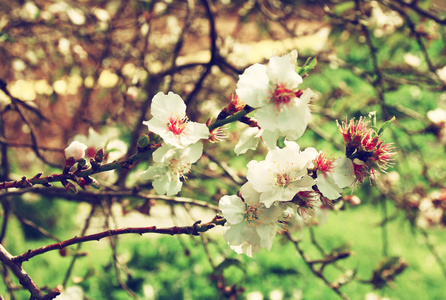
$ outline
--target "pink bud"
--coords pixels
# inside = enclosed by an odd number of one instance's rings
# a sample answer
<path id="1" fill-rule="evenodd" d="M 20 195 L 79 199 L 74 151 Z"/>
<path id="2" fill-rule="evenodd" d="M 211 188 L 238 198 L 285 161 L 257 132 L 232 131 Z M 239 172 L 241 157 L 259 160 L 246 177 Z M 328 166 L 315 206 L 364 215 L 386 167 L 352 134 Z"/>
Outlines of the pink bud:
<path id="1" fill-rule="evenodd" d="M 77 161 L 85 156 L 85 151 L 88 147 L 85 145 L 77 141 L 73 141 L 64 151 L 65 158 L 68 160 L 69 158 L 73 158 L 75 162 L 76 161 Z"/>
<path id="2" fill-rule="evenodd" d="M 67 183 L 65 186 L 65 190 L 66 188 L 67 192 L 73 195 L 77 194 L 78 192 L 78 191 L 75 185 L 71 183 Z"/>

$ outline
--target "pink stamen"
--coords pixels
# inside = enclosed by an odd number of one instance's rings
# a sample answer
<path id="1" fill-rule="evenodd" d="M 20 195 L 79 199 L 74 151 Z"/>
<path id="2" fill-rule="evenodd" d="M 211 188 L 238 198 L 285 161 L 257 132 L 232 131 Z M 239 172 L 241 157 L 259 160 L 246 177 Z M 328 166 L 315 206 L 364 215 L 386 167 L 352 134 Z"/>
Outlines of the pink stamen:
<path id="1" fill-rule="evenodd" d="M 177 135 L 181 134 L 185 129 L 187 126 L 187 121 L 185 118 L 181 118 L 174 116 L 173 116 L 169 118 L 168 129 L 176 135 Z"/>
<path id="2" fill-rule="evenodd" d="M 335 158 L 331 157 L 326 157 L 326 155 L 322 152 L 317 156 L 315 160 L 316 168 L 325 174 L 330 172 L 333 171 Z"/>
<path id="3" fill-rule="evenodd" d="M 284 87 L 284 84 L 277 84 L 274 91 L 273 91 L 270 99 L 270 103 L 274 103 L 275 104 L 275 108 L 277 111 L 281 110 L 284 105 L 288 105 L 291 101 L 292 99 L 296 97 L 296 93 L 291 90 Z"/>

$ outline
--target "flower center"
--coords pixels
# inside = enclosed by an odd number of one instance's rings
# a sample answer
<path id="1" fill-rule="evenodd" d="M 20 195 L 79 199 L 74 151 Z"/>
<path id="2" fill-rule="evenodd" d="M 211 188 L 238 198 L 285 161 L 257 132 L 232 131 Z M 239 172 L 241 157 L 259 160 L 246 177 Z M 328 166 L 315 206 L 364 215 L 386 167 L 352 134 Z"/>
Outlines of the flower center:
<path id="1" fill-rule="evenodd" d="M 259 220 L 258 216 L 262 213 L 262 209 L 260 208 L 258 204 L 247 203 L 247 208 L 245 211 L 245 221 L 251 224 L 252 225 L 257 225 L 262 224 L 262 220 Z"/>
<path id="2" fill-rule="evenodd" d="M 275 87 L 274 91 L 273 91 L 269 102 L 275 104 L 275 108 L 278 112 L 279 111 L 284 107 L 282 106 L 288 105 L 296 95 L 293 91 L 284 87 L 284 84 L 277 84 Z"/>
<path id="3" fill-rule="evenodd" d="M 332 171 L 334 167 L 335 158 L 331 157 L 327 157 L 323 152 L 317 156 L 315 160 L 316 168 L 322 172 L 324 174 L 331 172 L 333 172 Z"/>
<path id="4" fill-rule="evenodd" d="M 187 117 L 181 117 L 183 118 L 176 116 L 172 116 L 169 118 L 168 129 L 176 135 L 178 135 L 182 133 L 185 129 L 187 126 L 187 121 L 188 123 Z"/>
<path id="5" fill-rule="evenodd" d="M 276 178 L 276 185 L 284 187 L 288 185 L 292 180 L 293 182 L 293 178 L 286 173 L 279 173 Z"/>
<path id="6" fill-rule="evenodd" d="M 186 177 L 185 174 L 189 173 L 191 169 L 191 165 L 190 163 L 186 163 L 178 159 L 177 159 L 174 158 L 169 161 L 169 167 L 173 173 L 179 176 L 180 178 L 187 179 L 187 175 Z"/>

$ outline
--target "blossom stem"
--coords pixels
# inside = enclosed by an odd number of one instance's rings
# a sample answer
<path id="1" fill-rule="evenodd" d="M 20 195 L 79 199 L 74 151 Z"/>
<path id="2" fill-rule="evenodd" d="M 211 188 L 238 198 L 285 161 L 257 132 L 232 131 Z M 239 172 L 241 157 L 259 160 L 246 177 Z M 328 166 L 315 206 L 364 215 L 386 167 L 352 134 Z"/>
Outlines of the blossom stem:
<path id="1" fill-rule="evenodd" d="M 242 110 L 238 112 L 233 115 L 226 118 L 222 120 L 217 121 L 214 123 L 209 125 L 208 127 L 210 131 L 217 128 L 225 125 L 239 120 L 246 115 L 254 110 L 255 109 L 248 106 L 244 106 L 246 107 Z"/>
<path id="2" fill-rule="evenodd" d="M 69 173 L 55 174 L 44 177 L 38 176 L 34 176 L 33 178 L 27 179 L 23 177 L 19 180 L 0 183 L 0 189 L 15 188 L 22 188 L 31 187 L 37 184 L 48 186 L 50 182 L 61 182 L 68 179 L 76 181 L 75 178 L 82 178 L 94 174 L 121 168 L 124 167 L 131 167 L 133 163 L 140 160 L 145 158 L 150 157 L 154 150 L 161 146 L 160 144 L 155 144 L 150 147 L 147 151 L 140 152 L 133 155 L 131 157 L 122 159 L 105 164 L 83 170 L 80 170 L 74 173 Z"/>

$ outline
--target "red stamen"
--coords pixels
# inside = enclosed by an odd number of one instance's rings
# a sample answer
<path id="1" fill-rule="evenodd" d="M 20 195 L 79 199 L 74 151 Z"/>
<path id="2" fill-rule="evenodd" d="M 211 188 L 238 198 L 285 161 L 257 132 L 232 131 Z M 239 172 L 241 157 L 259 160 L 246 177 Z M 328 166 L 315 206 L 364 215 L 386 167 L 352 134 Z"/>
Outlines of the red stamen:
<path id="1" fill-rule="evenodd" d="M 174 116 L 173 116 L 169 118 L 168 129 L 176 135 L 177 135 L 181 134 L 185 129 L 187 126 L 187 121 L 185 118 L 181 118 Z"/>
<path id="2" fill-rule="evenodd" d="M 335 158 L 331 157 L 326 157 L 324 153 L 322 152 L 317 156 L 315 160 L 316 168 L 325 174 L 330 172 L 333 170 L 334 166 L 333 163 L 334 165 Z"/>
<path id="3" fill-rule="evenodd" d="M 284 105 L 286 105 L 290 103 L 292 99 L 296 97 L 296 95 L 292 90 L 285 88 L 283 84 L 277 84 L 272 94 L 270 99 L 270 103 L 274 103 L 275 105 L 275 109 L 279 111 L 280 110 L 281 110 Z"/>

